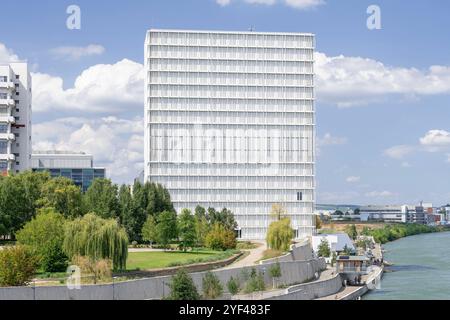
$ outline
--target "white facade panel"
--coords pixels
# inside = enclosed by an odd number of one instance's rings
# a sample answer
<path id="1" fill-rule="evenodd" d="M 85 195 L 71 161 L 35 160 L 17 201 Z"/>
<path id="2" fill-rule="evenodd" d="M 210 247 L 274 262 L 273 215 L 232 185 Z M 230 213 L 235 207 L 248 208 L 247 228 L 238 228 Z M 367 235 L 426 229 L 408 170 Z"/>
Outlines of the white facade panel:
<path id="1" fill-rule="evenodd" d="M 239 225 L 241 239 L 264 239 L 270 222 L 269 215 L 273 203 L 282 203 L 287 210 L 298 238 L 314 234 L 315 169 L 314 158 L 315 125 L 314 120 L 314 36 L 310 34 L 158 30 L 150 30 L 147 34 L 145 49 L 145 124 L 145 180 L 164 184 L 169 190 L 177 210 L 184 208 L 194 209 L 196 205 L 220 209 L 226 207 L 234 212 Z"/>

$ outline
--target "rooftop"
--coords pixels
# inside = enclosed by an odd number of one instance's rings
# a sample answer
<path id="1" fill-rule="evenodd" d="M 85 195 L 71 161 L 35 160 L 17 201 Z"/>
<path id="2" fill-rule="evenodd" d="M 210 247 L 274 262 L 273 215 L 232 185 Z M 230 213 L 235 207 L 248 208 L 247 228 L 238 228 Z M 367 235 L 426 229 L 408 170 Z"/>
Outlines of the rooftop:
<path id="1" fill-rule="evenodd" d="M 171 33 L 169 32 L 178 33 L 204 33 L 227 34 L 247 34 L 270 35 L 279 35 L 302 36 L 314 36 L 314 34 L 312 33 L 307 33 L 285 32 L 269 32 L 247 31 L 227 31 L 221 30 L 223 31 L 217 30 L 194 30 L 172 29 L 162 29 L 152 28 L 147 31 L 150 32 L 166 32 Z"/>

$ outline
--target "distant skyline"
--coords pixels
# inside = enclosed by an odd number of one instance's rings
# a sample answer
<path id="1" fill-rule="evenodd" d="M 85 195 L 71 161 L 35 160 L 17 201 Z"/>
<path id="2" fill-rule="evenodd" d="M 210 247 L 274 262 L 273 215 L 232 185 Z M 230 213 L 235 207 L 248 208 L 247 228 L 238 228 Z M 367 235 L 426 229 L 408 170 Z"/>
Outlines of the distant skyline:
<path id="1" fill-rule="evenodd" d="M 143 170 L 143 49 L 146 30 L 153 28 L 228 30 L 310 32 L 316 34 L 317 112 L 317 203 L 356 204 L 394 204 L 426 202 L 442 205 L 450 202 L 449 174 L 450 170 L 450 44 L 446 39 L 450 37 L 449 2 L 444 0 L 406 2 L 351 0 L 346 1 L 314 0 L 212 0 L 129 1 L 125 4 L 118 1 L 57 1 L 45 0 L 37 2 L 21 1 L 2 3 L 3 11 L 18 13 L 4 15 L 3 24 L 8 27 L 0 29 L 0 61 L 27 59 L 33 72 L 33 141 L 35 149 L 62 149 L 87 152 L 94 155 L 96 166 L 106 166 L 108 175 L 117 183 L 130 182 Z M 81 9 L 81 30 L 67 30 L 66 25 L 66 7 L 76 3 Z M 367 30 L 367 7 L 373 3 L 381 8 L 382 30 Z"/>

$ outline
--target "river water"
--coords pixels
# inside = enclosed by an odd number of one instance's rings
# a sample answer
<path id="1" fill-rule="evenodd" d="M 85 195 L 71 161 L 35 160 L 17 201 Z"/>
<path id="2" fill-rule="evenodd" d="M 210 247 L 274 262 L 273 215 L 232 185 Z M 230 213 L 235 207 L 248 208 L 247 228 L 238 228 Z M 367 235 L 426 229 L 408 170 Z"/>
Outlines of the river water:
<path id="1" fill-rule="evenodd" d="M 384 273 L 380 288 L 369 293 L 362 298 L 365 300 L 389 300 L 394 299 L 398 300 L 411 299 L 415 300 L 430 299 L 450 299 L 450 232 L 424 234 L 403 238 L 393 242 L 382 245 L 386 251 L 384 255 L 385 260 L 395 265 L 385 268 L 394 272 Z"/>

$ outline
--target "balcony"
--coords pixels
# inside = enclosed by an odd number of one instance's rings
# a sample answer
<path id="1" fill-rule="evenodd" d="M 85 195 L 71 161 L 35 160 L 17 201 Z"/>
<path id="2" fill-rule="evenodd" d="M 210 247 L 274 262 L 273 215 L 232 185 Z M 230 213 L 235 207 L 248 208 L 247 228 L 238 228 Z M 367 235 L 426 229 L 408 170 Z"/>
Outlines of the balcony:
<path id="1" fill-rule="evenodd" d="M 0 105 L 3 106 L 15 106 L 15 101 L 13 99 L 9 98 L 4 99 L 0 98 Z"/>
<path id="2" fill-rule="evenodd" d="M 0 140 L 7 140 L 14 141 L 16 137 L 15 138 L 15 134 L 11 133 L 0 133 Z"/>
<path id="3" fill-rule="evenodd" d="M 15 122 L 15 118 L 13 116 L 5 115 L 1 115 L 0 113 L 0 123 L 7 123 L 14 124 Z"/>
<path id="4" fill-rule="evenodd" d="M 15 161 L 15 159 L 16 159 L 14 154 L 0 154 L 0 162 L 1 160 L 6 161 Z"/>
<path id="5" fill-rule="evenodd" d="M 5 82 L 0 82 L 0 89 L 15 90 L 15 84 L 13 82 L 9 81 Z"/>

